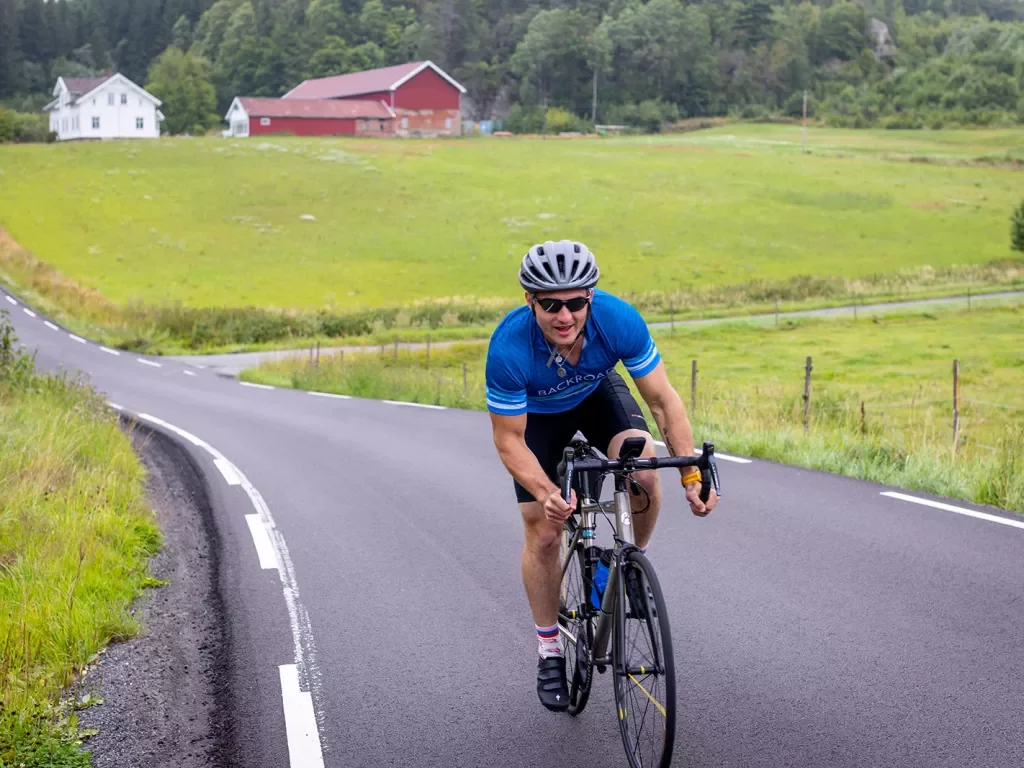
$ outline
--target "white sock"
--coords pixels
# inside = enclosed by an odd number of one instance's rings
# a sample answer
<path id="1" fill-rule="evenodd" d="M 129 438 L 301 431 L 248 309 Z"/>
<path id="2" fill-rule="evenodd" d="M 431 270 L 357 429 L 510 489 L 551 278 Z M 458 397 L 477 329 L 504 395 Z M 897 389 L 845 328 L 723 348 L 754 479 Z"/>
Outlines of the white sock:
<path id="1" fill-rule="evenodd" d="M 539 642 L 539 653 L 542 658 L 562 657 L 563 653 L 560 635 L 557 624 L 546 627 L 535 625 Z"/>

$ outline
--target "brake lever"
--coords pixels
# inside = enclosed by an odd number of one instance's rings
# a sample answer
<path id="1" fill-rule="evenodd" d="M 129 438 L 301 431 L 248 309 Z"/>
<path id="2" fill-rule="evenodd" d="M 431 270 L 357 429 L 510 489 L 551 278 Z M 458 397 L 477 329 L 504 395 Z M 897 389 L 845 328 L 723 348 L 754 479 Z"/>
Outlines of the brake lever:
<path id="1" fill-rule="evenodd" d="M 703 451 L 699 465 L 701 472 L 701 488 L 699 496 L 700 500 L 705 503 L 709 500 L 712 484 L 714 488 L 717 496 L 721 498 L 720 482 L 716 463 L 714 457 L 714 443 L 705 442 L 703 445 Z"/>
<path id="2" fill-rule="evenodd" d="M 566 448 L 563 455 L 563 462 L 565 466 L 564 472 L 562 478 L 562 495 L 564 500 L 567 505 L 571 505 L 571 491 L 574 468 L 574 451 L 570 448 Z"/>

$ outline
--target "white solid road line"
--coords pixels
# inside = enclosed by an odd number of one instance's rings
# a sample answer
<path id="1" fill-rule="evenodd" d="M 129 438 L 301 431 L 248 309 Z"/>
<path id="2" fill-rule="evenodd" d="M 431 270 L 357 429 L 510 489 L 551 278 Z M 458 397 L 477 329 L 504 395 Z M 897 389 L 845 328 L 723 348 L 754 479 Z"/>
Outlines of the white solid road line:
<path id="1" fill-rule="evenodd" d="M 72 334 L 68 334 L 71 339 L 75 341 L 83 344 L 87 343 L 86 340 L 76 335 Z"/>
<path id="2" fill-rule="evenodd" d="M 241 480 L 233 465 L 225 459 L 219 458 L 215 458 L 214 463 L 223 476 L 229 486 L 236 486 L 241 484 Z"/>
<path id="3" fill-rule="evenodd" d="M 44 325 L 45 325 L 52 330 L 56 331 L 60 330 L 58 326 L 49 321 L 44 321 Z"/>
<path id="4" fill-rule="evenodd" d="M 351 396 L 324 392 L 310 391 L 309 394 L 313 396 L 340 399 L 351 399 Z"/>
<path id="5" fill-rule="evenodd" d="M 716 451 L 714 455 L 716 459 L 720 459 L 736 463 L 745 464 L 751 464 L 752 460 L 720 453 Z M 662 447 L 667 447 L 663 441 L 655 440 L 655 444 Z M 694 454 L 696 456 L 702 455 L 702 451 L 695 449 Z"/>
<path id="6" fill-rule="evenodd" d="M 122 406 L 119 405 L 111 401 L 108 401 L 108 405 L 115 410 L 119 412 L 123 410 Z"/>
<path id="7" fill-rule="evenodd" d="M 268 531 L 258 514 L 254 513 L 245 516 L 255 545 L 261 569 L 280 569 L 277 561 Z"/>
<path id="8" fill-rule="evenodd" d="M 27 308 L 23 308 L 23 312 L 30 317 L 35 318 L 36 314 L 31 310 Z"/>
<path id="9" fill-rule="evenodd" d="M 300 690 L 297 665 L 281 665 L 279 669 L 282 691 L 291 768 L 323 768 L 324 764 L 311 695 Z"/>
<path id="10" fill-rule="evenodd" d="M 392 405 L 401 406 L 416 407 L 437 410 L 446 410 L 445 406 L 400 401 L 386 400 L 382 400 L 383 403 Z"/>
<path id="11" fill-rule="evenodd" d="M 892 498 L 934 508 L 952 512 L 971 517 L 1022 529 L 1024 529 L 1024 521 L 1014 520 L 944 503 L 907 495 L 902 493 L 887 491 L 879 494 Z"/>
<path id="12" fill-rule="evenodd" d="M 120 355 L 119 351 L 109 348 L 105 346 L 101 346 L 100 349 L 106 353 L 116 356 Z"/>
<path id="13" fill-rule="evenodd" d="M 239 382 L 242 386 L 259 389 L 270 390 L 274 389 L 274 387 L 270 385 L 261 384 L 243 381 Z"/>
<path id="14" fill-rule="evenodd" d="M 137 358 L 137 362 L 148 366 L 160 368 L 163 365 L 143 358 Z"/>

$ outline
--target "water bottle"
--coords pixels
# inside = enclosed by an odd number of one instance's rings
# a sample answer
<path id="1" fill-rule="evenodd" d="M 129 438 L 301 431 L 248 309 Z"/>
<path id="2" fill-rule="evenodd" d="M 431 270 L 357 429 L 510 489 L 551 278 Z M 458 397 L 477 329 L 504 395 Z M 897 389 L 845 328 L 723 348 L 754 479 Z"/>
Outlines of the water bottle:
<path id="1" fill-rule="evenodd" d="M 596 609 L 600 609 L 605 589 L 607 584 L 612 555 L 610 551 L 604 549 L 599 557 L 594 576 L 590 599 L 592 606 Z"/>

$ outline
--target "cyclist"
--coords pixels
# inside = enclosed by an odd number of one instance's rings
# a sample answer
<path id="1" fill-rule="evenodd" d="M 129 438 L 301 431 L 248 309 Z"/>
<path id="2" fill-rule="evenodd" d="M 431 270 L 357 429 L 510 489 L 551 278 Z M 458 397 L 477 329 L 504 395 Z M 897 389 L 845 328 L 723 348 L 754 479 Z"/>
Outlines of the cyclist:
<path id="1" fill-rule="evenodd" d="M 564 240 L 533 245 L 523 259 L 518 276 L 527 302 L 503 318 L 490 338 L 486 369 L 487 402 L 492 424 L 494 442 L 502 462 L 512 476 L 525 530 L 522 575 L 539 642 L 537 690 L 542 705 L 557 712 L 568 708 L 566 665 L 557 623 L 560 579 L 559 552 L 562 526 L 576 505 L 575 493 L 566 505 L 555 478 L 562 451 L 578 430 L 609 457 L 615 459 L 625 438 L 640 436 L 646 439 L 645 457 L 656 456 L 655 444 L 641 410 L 615 366 L 621 360 L 649 407 L 670 454 L 693 456 L 693 435 L 682 401 L 669 382 L 651 334 L 637 310 L 625 301 L 595 288 L 600 273 L 594 256 L 583 243 Z M 661 494 L 656 471 L 635 472 L 634 477 L 645 492 L 632 495 L 631 504 L 636 512 L 648 508 L 634 520 L 634 539 L 641 551 L 646 551 L 660 508 Z M 700 472 L 693 467 L 680 470 L 686 498 L 694 515 L 706 516 L 718 501 L 713 489 L 706 505 L 699 500 Z M 633 605 L 639 604 L 636 584 L 627 584 Z"/>

